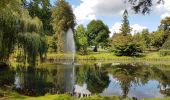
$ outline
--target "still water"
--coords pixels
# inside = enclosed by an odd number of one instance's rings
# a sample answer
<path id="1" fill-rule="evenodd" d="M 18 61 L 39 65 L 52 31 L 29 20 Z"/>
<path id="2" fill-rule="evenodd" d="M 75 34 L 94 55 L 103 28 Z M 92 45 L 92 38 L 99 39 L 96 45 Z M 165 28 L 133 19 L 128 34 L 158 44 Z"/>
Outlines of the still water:
<path id="1" fill-rule="evenodd" d="M 51 64 L 47 66 L 42 68 L 30 67 L 26 68 L 24 67 L 10 68 L 0 69 L 0 88 L 4 88 L 6 86 L 11 86 L 13 90 L 23 95 L 36 96 L 44 95 L 48 93 L 52 94 L 63 93 L 69 93 L 77 97 L 81 97 L 94 95 L 111 96 L 115 95 L 118 96 L 130 97 L 143 98 L 155 98 L 153 97 L 161 98 L 170 96 L 170 66 L 166 65 L 152 65 L 137 63 L 129 64 L 107 63 L 109 64 L 96 63 L 94 64 Z"/>

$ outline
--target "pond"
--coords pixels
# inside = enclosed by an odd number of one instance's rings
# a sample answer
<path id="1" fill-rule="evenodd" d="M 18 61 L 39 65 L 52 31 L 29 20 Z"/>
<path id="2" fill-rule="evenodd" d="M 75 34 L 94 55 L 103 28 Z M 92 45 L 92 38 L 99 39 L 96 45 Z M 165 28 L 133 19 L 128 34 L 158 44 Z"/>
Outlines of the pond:
<path id="1" fill-rule="evenodd" d="M 82 97 L 94 95 L 109 96 L 122 96 L 126 97 L 147 98 L 155 98 L 153 97 L 161 98 L 165 97 L 170 96 L 170 66 L 166 65 L 151 65 L 143 63 L 133 63 L 129 64 L 109 63 L 105 64 L 99 63 L 92 64 L 51 64 L 45 67 L 26 67 L 28 68 L 23 67 L 0 69 L 0 88 L 3 88 L 5 86 L 11 86 L 13 90 L 21 94 L 31 96 L 39 96 L 44 95 L 48 93 L 52 94 L 69 93 L 77 97 Z"/>

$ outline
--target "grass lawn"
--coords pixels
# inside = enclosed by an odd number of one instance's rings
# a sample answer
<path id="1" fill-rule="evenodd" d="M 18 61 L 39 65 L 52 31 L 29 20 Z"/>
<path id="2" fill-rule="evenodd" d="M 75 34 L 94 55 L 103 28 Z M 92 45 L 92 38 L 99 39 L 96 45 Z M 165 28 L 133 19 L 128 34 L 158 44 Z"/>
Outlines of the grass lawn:
<path id="1" fill-rule="evenodd" d="M 60 94 L 52 95 L 48 95 L 36 97 L 32 97 L 20 95 L 16 93 L 11 93 L 10 96 L 2 98 L 0 98 L 0 100 L 133 100 L 129 98 L 116 97 L 116 96 L 107 97 L 95 96 L 94 96 L 82 98 L 78 98 L 72 97 L 66 94 Z M 159 98 L 153 98 L 149 99 L 141 99 L 144 100 L 170 100 L 170 98 L 163 98 L 165 99 Z"/>
<path id="2" fill-rule="evenodd" d="M 91 61 L 93 62 L 95 61 L 102 62 L 100 61 L 105 62 L 115 62 L 113 61 L 118 62 L 122 62 L 120 63 L 127 62 L 142 62 L 157 63 L 166 64 L 170 64 L 170 56 L 166 56 L 162 57 L 158 55 L 160 54 L 157 52 L 149 52 L 144 54 L 144 55 L 137 57 L 133 56 L 135 57 L 121 56 L 115 56 L 114 53 L 101 51 L 99 52 L 89 52 L 89 54 L 87 55 L 83 55 L 77 54 L 76 53 L 75 58 L 78 62 L 82 62 L 86 61 L 85 62 Z M 68 58 L 64 55 L 66 54 L 49 53 L 47 55 L 47 59 L 66 59 Z M 69 56 L 71 56 L 70 54 Z"/>

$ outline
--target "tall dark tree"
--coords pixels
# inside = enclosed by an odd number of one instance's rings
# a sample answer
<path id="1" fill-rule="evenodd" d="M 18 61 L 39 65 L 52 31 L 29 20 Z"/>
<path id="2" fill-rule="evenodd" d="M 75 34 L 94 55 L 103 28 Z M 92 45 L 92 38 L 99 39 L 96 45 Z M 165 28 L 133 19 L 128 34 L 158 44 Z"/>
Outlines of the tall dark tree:
<path id="1" fill-rule="evenodd" d="M 129 24 L 128 15 L 128 13 L 126 9 L 123 14 L 123 18 L 122 23 L 120 30 L 121 34 L 124 34 L 122 35 L 127 36 L 127 34 L 130 34 L 131 30 L 131 28 Z"/>
<path id="2" fill-rule="evenodd" d="M 72 8 L 69 4 L 69 3 L 64 0 L 58 0 L 55 7 L 52 12 L 52 25 L 55 32 L 55 34 L 57 38 L 57 43 L 58 47 L 57 45 L 58 52 L 64 52 L 64 42 L 66 33 L 70 27 L 73 31 L 76 24 L 75 20 L 75 16 L 73 12 Z"/>
<path id="3" fill-rule="evenodd" d="M 94 45 L 95 46 L 93 51 L 97 52 L 97 49 L 100 44 L 100 43 L 104 43 L 108 42 L 109 36 L 110 31 L 109 30 L 108 26 L 104 24 L 101 20 L 92 20 L 87 26 L 88 42 L 89 40 L 90 45 Z"/>

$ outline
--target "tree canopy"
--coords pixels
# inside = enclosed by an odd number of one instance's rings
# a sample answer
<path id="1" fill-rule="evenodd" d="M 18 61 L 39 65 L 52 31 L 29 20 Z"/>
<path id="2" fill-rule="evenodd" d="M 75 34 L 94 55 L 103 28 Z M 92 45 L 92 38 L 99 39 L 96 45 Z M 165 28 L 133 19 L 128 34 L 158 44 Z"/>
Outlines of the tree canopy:
<path id="1" fill-rule="evenodd" d="M 94 51 L 97 51 L 97 46 L 101 45 L 100 44 L 100 43 L 104 43 L 108 42 L 109 34 L 110 32 L 108 26 L 104 24 L 101 20 L 92 20 L 87 26 L 87 32 L 88 40 L 90 44 L 95 46 Z"/>
<path id="2" fill-rule="evenodd" d="M 120 30 L 121 34 L 123 34 L 125 37 L 128 33 L 129 35 L 131 31 L 131 28 L 129 24 L 128 15 L 128 13 L 126 9 L 123 14 L 123 18 Z"/>
<path id="3" fill-rule="evenodd" d="M 31 18 L 33 17 L 29 16 L 29 12 L 21 6 L 21 2 L 18 0 L 13 0 L 6 2 L 4 0 L 4 4 L 0 4 L 1 5 L 4 7 L 0 9 L 0 44 L 0 60 L 3 61 L 8 61 L 8 59 L 10 55 L 13 51 L 18 42 L 16 41 L 19 41 L 18 36 L 19 38 L 19 33 L 22 33 L 23 35 L 28 32 L 29 33 L 35 32 L 38 33 L 36 34 L 40 36 L 44 35 L 42 33 L 43 28 L 42 23 L 37 17 Z M 34 46 L 34 41 L 30 41 Z M 24 43 L 22 41 L 23 46 L 25 47 Z M 33 36 L 32 38 L 37 38 Z M 34 49 L 29 49 L 32 50 Z M 34 61 L 35 63 L 35 60 Z"/>
<path id="4" fill-rule="evenodd" d="M 87 32 L 86 28 L 82 25 L 78 25 L 80 26 L 77 26 L 75 33 L 75 38 L 77 50 L 79 50 L 83 55 L 86 54 L 87 54 L 87 49 L 88 43 Z"/>

